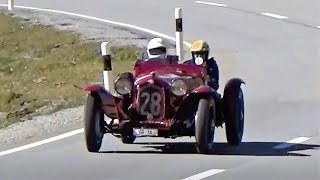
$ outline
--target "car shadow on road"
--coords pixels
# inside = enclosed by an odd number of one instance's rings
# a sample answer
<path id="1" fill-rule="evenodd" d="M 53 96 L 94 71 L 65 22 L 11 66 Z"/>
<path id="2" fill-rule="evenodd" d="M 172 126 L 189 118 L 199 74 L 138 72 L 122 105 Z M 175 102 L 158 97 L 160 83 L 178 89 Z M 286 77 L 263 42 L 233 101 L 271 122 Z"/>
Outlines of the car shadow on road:
<path id="1" fill-rule="evenodd" d="M 247 156 L 302 156 L 300 157 L 308 156 L 312 156 L 309 154 L 305 154 L 298 151 L 311 150 L 320 150 L 320 145 L 310 144 L 295 144 L 289 147 L 281 149 L 274 149 L 274 147 L 284 142 L 243 142 L 240 146 L 236 147 L 231 147 L 226 143 L 215 143 L 213 150 L 208 155 L 224 155 Z M 163 142 L 158 142 L 142 143 L 138 142 L 133 144 L 138 145 L 142 145 L 142 148 L 152 148 L 155 150 L 142 151 L 144 150 L 138 151 L 126 151 L 122 150 L 118 151 L 102 151 L 99 153 L 110 153 L 133 154 L 198 154 L 194 143 L 170 142 L 169 143 Z"/>

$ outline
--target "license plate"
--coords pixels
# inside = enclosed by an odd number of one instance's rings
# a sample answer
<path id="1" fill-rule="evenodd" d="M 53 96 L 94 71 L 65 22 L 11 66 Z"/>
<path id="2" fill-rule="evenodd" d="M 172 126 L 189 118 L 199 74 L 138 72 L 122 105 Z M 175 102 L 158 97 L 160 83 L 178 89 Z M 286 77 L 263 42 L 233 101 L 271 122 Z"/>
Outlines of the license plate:
<path id="1" fill-rule="evenodd" d="M 136 136 L 158 136 L 158 129 L 151 129 L 137 128 L 132 129 L 134 130 L 135 137 Z"/>

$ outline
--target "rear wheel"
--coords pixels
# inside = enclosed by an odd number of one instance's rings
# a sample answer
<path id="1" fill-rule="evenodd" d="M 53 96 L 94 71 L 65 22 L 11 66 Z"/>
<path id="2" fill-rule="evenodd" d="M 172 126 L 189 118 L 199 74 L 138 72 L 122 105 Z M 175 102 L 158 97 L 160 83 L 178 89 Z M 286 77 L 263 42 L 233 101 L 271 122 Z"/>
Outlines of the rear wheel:
<path id="1" fill-rule="evenodd" d="M 93 94 L 88 94 L 87 99 L 86 105 L 85 105 L 84 126 L 84 131 L 87 149 L 90 152 L 97 152 L 100 150 L 102 142 L 104 135 L 103 127 L 102 127 L 104 120 L 104 115 L 101 109 L 101 102 L 99 98 Z"/>
<path id="2" fill-rule="evenodd" d="M 195 124 L 195 135 L 198 153 L 207 154 L 210 150 L 213 143 L 214 135 L 214 128 L 215 114 L 215 110 L 214 105 L 210 107 L 210 99 L 200 99 L 197 112 L 196 111 Z M 212 110 L 214 111 L 210 111 L 210 108 L 214 109 Z"/>
<path id="3" fill-rule="evenodd" d="M 226 133 L 228 144 L 233 146 L 237 146 L 241 143 L 243 135 L 244 129 L 244 101 L 243 92 L 239 86 L 239 88 L 233 87 L 228 90 L 226 95 L 225 102 L 225 117 L 226 129 Z"/>

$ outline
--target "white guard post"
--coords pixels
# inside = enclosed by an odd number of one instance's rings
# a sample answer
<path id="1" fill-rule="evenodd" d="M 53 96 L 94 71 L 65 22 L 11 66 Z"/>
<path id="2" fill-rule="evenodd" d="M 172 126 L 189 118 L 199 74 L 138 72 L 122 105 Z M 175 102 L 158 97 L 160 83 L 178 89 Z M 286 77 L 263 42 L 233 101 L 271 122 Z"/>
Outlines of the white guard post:
<path id="1" fill-rule="evenodd" d="M 14 6 L 14 0 L 8 0 L 8 10 L 11 11 L 13 10 Z"/>
<path id="2" fill-rule="evenodd" d="M 182 15 L 182 9 L 180 8 L 175 8 L 175 13 L 176 29 L 176 51 L 178 58 L 179 56 L 179 61 L 180 61 L 184 60 L 183 51 L 183 36 Z"/>
<path id="3" fill-rule="evenodd" d="M 111 58 L 111 53 L 110 46 L 108 42 L 102 42 L 101 45 L 101 52 L 103 60 L 104 65 L 103 74 L 103 84 L 106 90 L 109 90 L 107 91 L 111 92 L 110 84 L 112 67 Z"/>

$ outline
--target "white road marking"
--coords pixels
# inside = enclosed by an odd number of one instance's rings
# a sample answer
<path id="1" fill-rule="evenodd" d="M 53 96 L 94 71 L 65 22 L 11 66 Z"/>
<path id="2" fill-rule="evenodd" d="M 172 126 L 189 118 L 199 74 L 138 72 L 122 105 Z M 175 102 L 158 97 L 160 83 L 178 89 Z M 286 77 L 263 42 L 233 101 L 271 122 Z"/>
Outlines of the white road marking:
<path id="1" fill-rule="evenodd" d="M 292 146 L 298 143 L 301 143 L 310 139 L 312 137 L 299 137 L 294 139 L 293 139 L 285 143 L 277 145 L 278 146 L 272 147 L 275 149 L 284 149 Z"/>
<path id="2" fill-rule="evenodd" d="M 222 4 L 210 2 L 200 1 L 195 1 L 195 3 L 208 5 L 222 7 L 226 7 L 227 5 L 226 4 Z"/>
<path id="3" fill-rule="evenodd" d="M 216 3 L 203 1 L 195 1 L 195 3 L 199 4 L 203 4 L 208 5 L 222 7 L 227 7 L 227 5 L 225 4 Z M 288 17 L 276 14 L 265 12 L 267 13 L 261 13 L 261 15 L 262 15 L 278 19 L 288 19 Z M 316 27 L 320 29 L 320 26 L 316 26 Z"/>
<path id="4" fill-rule="evenodd" d="M 271 13 L 260 13 L 263 15 L 275 18 L 280 19 L 287 19 L 288 17 L 275 14 Z"/>
<path id="5" fill-rule="evenodd" d="M 62 11 L 49 9 L 38 8 L 34 7 L 20 6 L 15 6 L 15 8 L 26 9 L 39 11 L 50 12 L 78 17 L 107 23 L 111 24 L 125 27 L 149 33 L 175 42 L 175 38 L 149 29 L 129 24 L 118 22 L 90 16 Z M 84 128 L 80 129 L 63 134 L 47 139 L 37 142 L 33 143 L 23 146 L 15 148 L 0 152 L 0 157 L 5 155 L 24 150 L 39 146 L 45 144 L 62 139 L 81 133 L 85 130 L 83 129 Z M 183 43 L 190 48 L 191 44 L 185 41 Z M 6 4 L 0 4 L 0 6 L 5 7 L 9 6 Z"/>
<path id="6" fill-rule="evenodd" d="M 166 39 L 171 40 L 175 42 L 175 38 L 162 33 L 158 32 L 145 28 L 129 24 L 113 21 L 95 17 L 86 15 L 68 12 L 58 10 L 48 9 L 38 8 L 34 7 L 20 6 L 15 6 L 15 8 L 27 9 L 41 11 L 47 12 L 51 12 L 55 13 L 68 15 L 83 18 L 93 20 L 107 23 L 111 24 L 125 27 L 129 28 L 134 29 L 152 34 Z M 190 48 L 191 44 L 185 41 L 183 43 Z M 7 5 L 5 4 L 0 4 L 0 6 L 7 7 Z"/>
<path id="7" fill-rule="evenodd" d="M 0 157 L 6 155 L 16 152 L 17 152 L 28 149 L 39 146 L 45 144 L 49 143 L 66 138 L 72 136 L 82 133 L 85 130 L 83 129 L 79 129 L 77 130 L 76 130 L 63 134 L 40 141 L 33 143 L 22 146 L 12 149 L 0 152 Z"/>
<path id="8" fill-rule="evenodd" d="M 203 179 L 216 174 L 220 173 L 225 171 L 225 169 L 213 169 L 197 174 L 184 179 L 182 180 L 198 180 Z"/>

